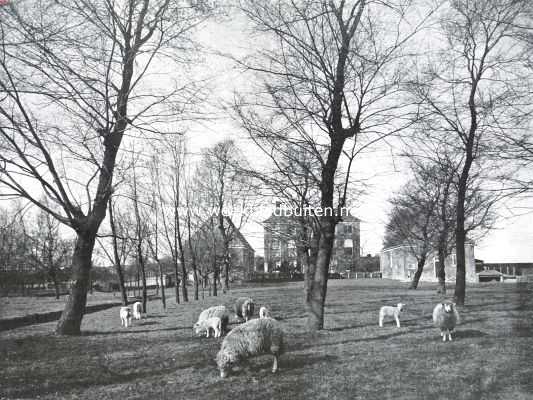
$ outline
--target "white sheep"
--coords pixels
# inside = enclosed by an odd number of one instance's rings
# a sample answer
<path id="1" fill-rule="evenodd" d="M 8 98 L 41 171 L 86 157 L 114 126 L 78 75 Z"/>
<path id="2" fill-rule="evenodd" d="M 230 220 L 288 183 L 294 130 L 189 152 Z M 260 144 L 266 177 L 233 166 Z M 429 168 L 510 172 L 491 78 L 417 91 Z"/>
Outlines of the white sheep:
<path id="1" fill-rule="evenodd" d="M 234 306 L 234 311 L 238 318 L 244 319 L 245 322 L 248 321 L 252 318 L 254 311 L 254 302 L 252 298 L 246 297 L 240 297 L 235 301 Z"/>
<path id="2" fill-rule="evenodd" d="M 215 317 L 220 318 L 221 322 L 221 334 L 225 334 L 227 332 L 227 328 L 229 321 L 230 312 L 225 306 L 221 305 L 218 306 L 214 306 L 204 310 L 201 312 L 196 323 L 193 326 L 193 328 L 198 335 L 203 330 L 197 329 L 197 325 L 202 324 L 202 322 L 210 318 Z"/>
<path id="3" fill-rule="evenodd" d="M 456 307 L 455 303 L 441 303 L 436 305 L 433 311 L 433 322 L 436 327 L 440 329 L 440 333 L 444 342 L 448 336 L 449 341 L 452 341 L 451 333 L 455 330 L 456 325 L 460 323 L 460 317 Z"/>
<path id="4" fill-rule="evenodd" d="M 264 306 L 262 306 L 259 311 L 259 318 L 271 318 L 271 314 L 269 310 Z"/>
<path id="5" fill-rule="evenodd" d="M 405 305 L 406 304 L 400 303 L 398 303 L 395 307 L 391 306 L 385 306 L 381 307 L 379 314 L 379 326 L 383 328 L 383 323 L 384 317 L 389 316 L 393 316 L 396 322 L 396 324 L 398 328 L 400 327 L 400 323 L 399 316 L 403 309 Z"/>
<path id="6" fill-rule="evenodd" d="M 210 329 L 213 329 L 215 338 L 220 337 L 222 332 L 221 325 L 222 327 L 222 322 L 221 318 L 217 317 L 211 317 L 204 320 L 198 322 L 193 326 L 197 335 L 205 331 L 206 333 L 206 337 L 210 338 Z"/>
<path id="7" fill-rule="evenodd" d="M 142 306 L 141 302 L 135 302 L 133 305 L 133 318 L 137 320 L 141 320 Z"/>
<path id="8" fill-rule="evenodd" d="M 120 308 L 120 312 L 121 326 L 127 327 L 132 325 L 132 312 L 131 308 L 127 306 L 124 306 Z"/>
<path id="9" fill-rule="evenodd" d="M 285 349 L 283 331 L 280 323 L 272 318 L 261 318 L 259 319 L 253 319 L 234 328 L 224 339 L 222 343 L 221 348 L 216 357 L 217 365 L 219 369 L 221 378 L 225 378 L 230 373 L 232 366 L 251 357 L 266 354 L 272 354 L 274 358 L 272 369 L 273 374 L 278 371 L 278 357 L 283 354 Z"/>

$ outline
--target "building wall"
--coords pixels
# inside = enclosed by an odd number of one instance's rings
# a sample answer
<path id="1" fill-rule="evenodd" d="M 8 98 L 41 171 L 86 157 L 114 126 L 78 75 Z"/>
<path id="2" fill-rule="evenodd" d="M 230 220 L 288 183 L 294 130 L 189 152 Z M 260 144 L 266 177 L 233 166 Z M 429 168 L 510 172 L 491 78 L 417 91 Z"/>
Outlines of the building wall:
<path id="1" fill-rule="evenodd" d="M 411 280 L 415 273 L 417 268 L 417 260 L 409 251 L 408 246 L 396 246 L 396 247 L 385 249 L 380 253 L 380 269 L 383 278 L 406 281 Z M 468 242 L 465 246 L 465 260 L 466 282 L 476 282 L 477 280 L 475 268 L 474 245 Z M 435 251 L 428 256 L 420 280 L 422 281 L 437 282 L 436 270 L 438 258 Z M 445 263 L 445 272 L 447 281 L 455 281 L 456 273 L 456 266 L 455 253 L 446 258 Z"/>
<path id="2" fill-rule="evenodd" d="M 264 272 L 270 272 L 280 268 L 282 264 L 301 272 L 301 267 L 297 256 L 296 241 L 294 240 L 296 227 L 293 221 L 273 218 L 264 222 L 264 249 L 265 255 Z M 350 220 L 339 222 L 336 227 L 334 246 L 329 270 L 332 272 L 343 272 L 347 270 L 355 271 L 359 263 L 360 255 L 360 223 L 358 219 L 354 218 Z"/>

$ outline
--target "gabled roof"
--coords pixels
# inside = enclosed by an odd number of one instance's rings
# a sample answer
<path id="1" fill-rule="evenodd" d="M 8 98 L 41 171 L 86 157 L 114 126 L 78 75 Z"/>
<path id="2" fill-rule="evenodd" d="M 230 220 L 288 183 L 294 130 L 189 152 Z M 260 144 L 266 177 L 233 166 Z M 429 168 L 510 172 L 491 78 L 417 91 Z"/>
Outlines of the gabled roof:
<path id="1" fill-rule="evenodd" d="M 254 252 L 254 250 L 246 239 L 232 221 L 230 217 L 224 216 L 225 221 L 231 228 L 233 237 L 232 238 L 232 242 L 236 239 L 242 243 L 244 247 Z M 192 236 L 192 240 L 198 240 L 198 236 L 200 236 L 200 232 L 204 232 L 214 228 L 214 229 L 218 229 L 217 223 L 215 215 L 213 215 L 202 224 Z M 230 247 L 231 249 L 231 242 Z"/>

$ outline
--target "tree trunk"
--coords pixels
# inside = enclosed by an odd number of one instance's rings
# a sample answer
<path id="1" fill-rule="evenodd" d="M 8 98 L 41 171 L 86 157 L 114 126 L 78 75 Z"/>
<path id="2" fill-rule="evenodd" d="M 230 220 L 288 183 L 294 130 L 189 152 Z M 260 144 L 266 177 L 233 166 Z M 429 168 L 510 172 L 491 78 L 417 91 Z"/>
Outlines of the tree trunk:
<path id="1" fill-rule="evenodd" d="M 141 254 L 139 257 L 140 268 L 142 285 L 142 296 L 143 312 L 146 313 L 147 311 L 147 298 L 148 300 L 147 291 L 147 286 L 145 269 L 144 260 Z"/>
<path id="2" fill-rule="evenodd" d="M 60 295 L 59 284 L 56 270 L 57 269 L 53 266 L 52 265 L 49 274 L 49 275 L 52 280 L 54 287 L 55 295 L 55 297 L 58 301 L 60 299 Z"/>
<path id="3" fill-rule="evenodd" d="M 230 269 L 229 254 L 226 253 L 224 257 L 224 269 L 225 273 L 224 286 L 224 293 L 228 292 L 229 290 L 229 275 Z"/>
<path id="4" fill-rule="evenodd" d="M 218 268 L 215 264 L 213 276 L 213 296 L 215 296 L 215 298 L 218 294 L 217 282 L 218 276 Z"/>
<path id="5" fill-rule="evenodd" d="M 164 279 L 162 265 L 158 261 L 160 280 L 159 278 L 161 289 L 161 297 L 163 308 L 166 309 L 166 303 L 165 284 Z"/>
<path id="6" fill-rule="evenodd" d="M 445 273 L 445 260 L 446 256 L 445 245 L 439 244 L 438 253 L 438 258 L 439 260 L 437 268 L 437 272 L 436 274 L 438 279 L 438 283 L 437 294 L 446 294 Z"/>
<path id="7" fill-rule="evenodd" d="M 198 275 L 197 268 L 195 262 L 193 262 L 192 267 L 193 271 L 194 287 L 194 300 L 199 300 L 199 292 Z"/>
<path id="8" fill-rule="evenodd" d="M 318 243 L 318 251 L 314 268 L 311 262 L 309 270 L 311 279 L 309 283 L 308 292 L 305 307 L 307 315 L 307 326 L 310 331 L 322 330 L 324 326 L 324 310 L 327 288 L 327 280 L 331 255 L 334 241 L 335 223 L 334 217 L 321 217 L 320 237 Z"/>
<path id="9" fill-rule="evenodd" d="M 458 183 L 458 193 L 456 211 L 456 260 L 457 264 L 455 293 L 454 294 L 454 301 L 459 305 L 464 305 L 465 301 L 466 282 L 465 265 L 465 243 L 466 239 L 465 224 L 465 202 L 469 172 L 472 161 L 471 155 L 467 153 L 467 155 L 464 167 Z"/>
<path id="10" fill-rule="evenodd" d="M 90 277 L 90 272 L 92 265 L 92 254 L 95 242 L 96 232 L 90 232 L 88 233 L 78 233 L 72 260 L 72 282 L 70 288 L 70 293 L 67 298 L 65 306 L 55 330 L 56 334 L 63 335 L 81 335 L 81 322 L 84 314 Z"/>
<path id="11" fill-rule="evenodd" d="M 187 278 L 187 271 L 185 265 L 185 258 L 183 254 L 183 251 L 180 250 L 181 263 L 182 267 L 182 275 L 184 278 L 181 283 L 182 285 L 182 290 L 183 298 L 184 302 L 188 302 L 188 298 L 187 281 L 186 276 Z"/>
<path id="12" fill-rule="evenodd" d="M 176 284 L 175 285 L 175 300 L 176 304 L 179 304 L 180 302 L 179 289 L 180 281 L 179 277 L 178 264 L 176 259 L 172 261 L 174 261 L 174 276 Z M 185 278 L 184 278 L 181 282 L 185 281 Z M 183 288 L 182 291 L 183 293 Z"/>
<path id="13" fill-rule="evenodd" d="M 422 274 L 426 259 L 426 257 L 424 254 L 418 261 L 417 265 L 417 269 L 413 278 L 410 285 L 410 289 L 417 289 L 421 275 Z"/>
<path id="14" fill-rule="evenodd" d="M 124 276 L 122 269 L 121 261 L 120 256 L 118 250 L 118 243 L 115 223 L 113 210 L 112 199 L 110 199 L 108 203 L 109 217 L 110 226 L 112 235 L 113 243 L 113 252 L 115 263 L 115 268 L 119 282 L 119 288 L 120 286 L 122 304 L 126 307 L 128 303 L 127 298 L 127 293 L 125 285 Z"/>

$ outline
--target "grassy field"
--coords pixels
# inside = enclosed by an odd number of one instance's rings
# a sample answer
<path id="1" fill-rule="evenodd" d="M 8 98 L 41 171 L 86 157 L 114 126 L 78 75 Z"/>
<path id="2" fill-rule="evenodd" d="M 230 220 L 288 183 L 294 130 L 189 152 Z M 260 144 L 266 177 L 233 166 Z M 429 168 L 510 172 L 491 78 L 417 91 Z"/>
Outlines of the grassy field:
<path id="1" fill-rule="evenodd" d="M 177 306 L 171 301 L 165 313 L 158 302 L 149 303 L 148 316 L 128 329 L 120 327 L 117 307 L 87 315 L 83 321 L 83 337 L 53 337 L 54 322 L 32 325 L 0 333 L 0 398 L 87 399 L 331 399 L 533 399 L 533 287 L 513 284 L 490 284 L 468 288 L 468 305 L 459 309 L 463 320 L 453 342 L 441 343 L 438 331 L 430 324 L 433 305 L 440 301 L 431 285 L 423 285 L 418 291 L 409 291 L 404 284 L 383 280 L 330 280 L 324 330 L 312 336 L 305 333 L 301 302 L 302 282 L 271 287 L 235 290 L 228 295 Z M 271 374 L 271 357 L 257 357 L 223 381 L 219 377 L 214 358 L 220 346 L 220 339 L 192 337 L 191 326 L 202 309 L 215 304 L 230 304 L 232 299 L 241 295 L 250 295 L 260 304 L 267 305 L 283 324 L 286 333 L 287 353 L 281 357 L 279 374 Z M 390 321 L 381 329 L 377 323 L 379 306 L 400 302 L 408 304 L 399 329 Z"/>

